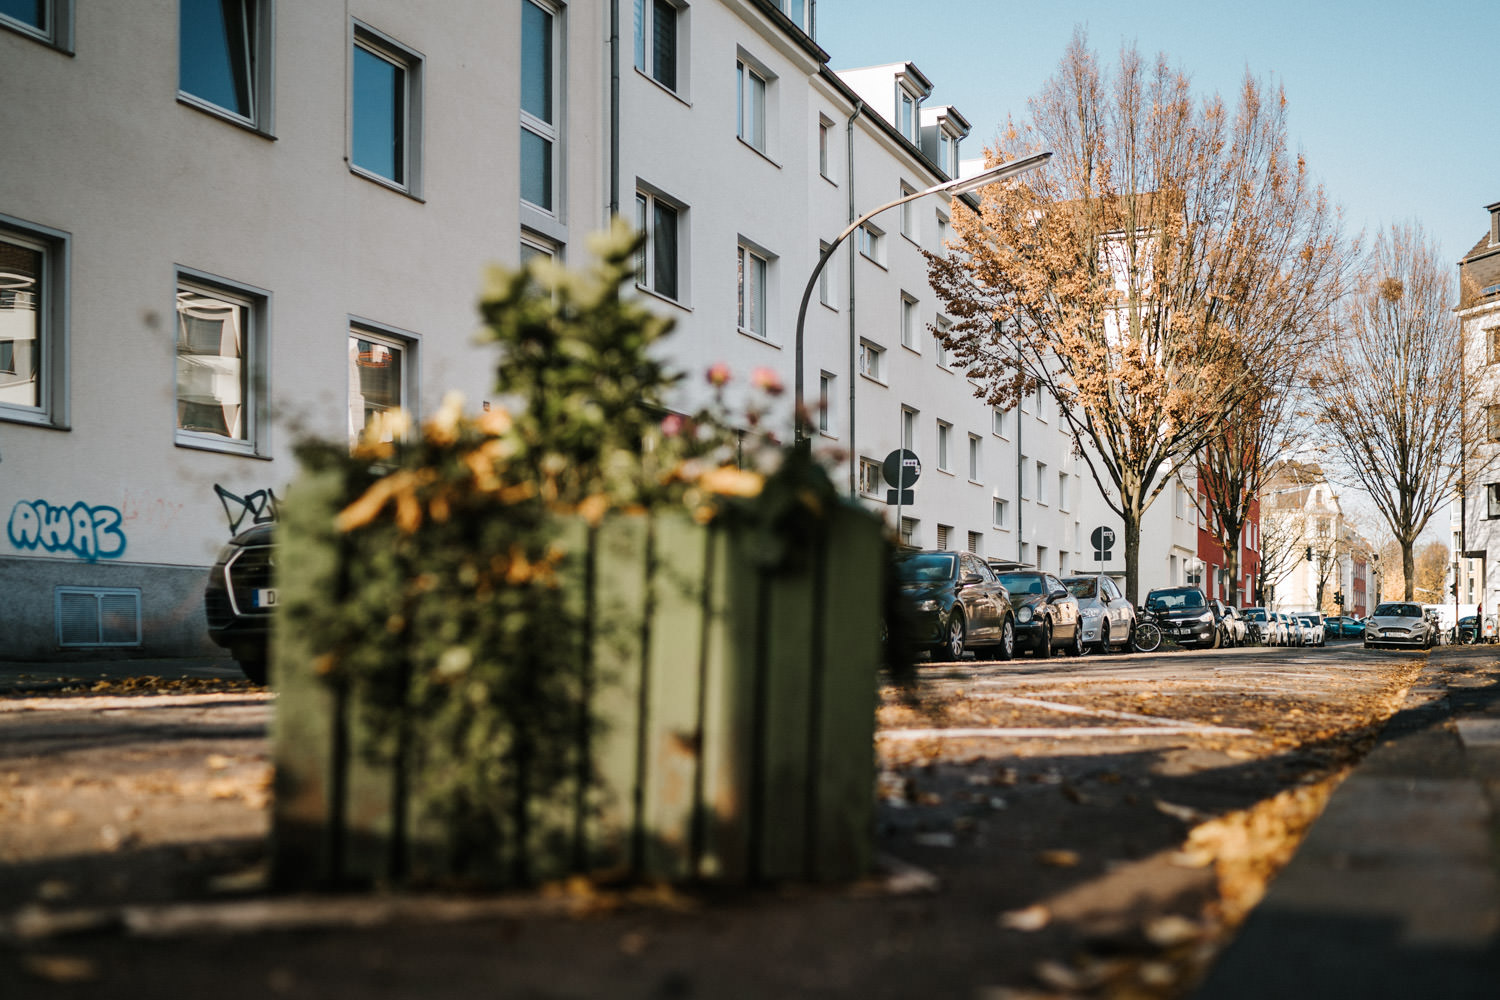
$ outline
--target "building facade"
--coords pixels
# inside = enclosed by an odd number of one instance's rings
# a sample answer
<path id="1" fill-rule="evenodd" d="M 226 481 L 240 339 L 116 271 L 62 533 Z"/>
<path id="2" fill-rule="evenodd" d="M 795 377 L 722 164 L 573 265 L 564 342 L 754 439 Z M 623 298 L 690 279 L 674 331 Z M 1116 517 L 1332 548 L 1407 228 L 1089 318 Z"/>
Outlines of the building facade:
<path id="1" fill-rule="evenodd" d="M 1477 441 L 1465 442 L 1465 489 L 1451 506 L 1450 596 L 1462 604 L 1480 605 L 1491 615 L 1500 607 L 1500 202 L 1487 206 L 1487 231 L 1459 262 L 1460 298 L 1458 308 L 1464 359 L 1466 425 L 1482 429 Z"/>

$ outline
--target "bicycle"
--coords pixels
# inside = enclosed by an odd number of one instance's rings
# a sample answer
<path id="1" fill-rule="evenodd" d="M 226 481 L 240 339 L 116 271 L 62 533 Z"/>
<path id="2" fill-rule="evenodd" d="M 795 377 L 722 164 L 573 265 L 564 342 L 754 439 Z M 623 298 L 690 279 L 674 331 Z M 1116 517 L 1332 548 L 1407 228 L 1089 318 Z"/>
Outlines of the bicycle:
<path id="1" fill-rule="evenodd" d="M 1149 612 L 1138 613 L 1131 637 L 1131 645 L 1135 651 L 1148 653 L 1156 651 L 1162 644 L 1162 631 Z"/>

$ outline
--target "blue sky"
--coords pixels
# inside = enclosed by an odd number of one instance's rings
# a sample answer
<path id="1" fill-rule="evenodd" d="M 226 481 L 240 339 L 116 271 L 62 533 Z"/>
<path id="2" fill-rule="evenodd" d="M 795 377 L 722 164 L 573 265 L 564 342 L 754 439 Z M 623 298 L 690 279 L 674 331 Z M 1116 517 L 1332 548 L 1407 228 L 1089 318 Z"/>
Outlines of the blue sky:
<path id="1" fill-rule="evenodd" d="M 1055 70 L 1076 24 L 1086 26 L 1090 44 L 1106 65 L 1116 62 L 1120 45 L 1134 43 L 1146 57 L 1161 52 L 1191 77 L 1197 95 L 1219 92 L 1230 102 L 1246 70 L 1286 89 L 1291 137 L 1334 203 L 1343 206 L 1347 228 L 1371 233 L 1394 222 L 1420 221 L 1449 262 L 1456 262 L 1487 230 L 1485 206 L 1500 200 L 1500 0 L 1429 0 L 1419 3 L 1384 0 L 1265 0 L 1252 4 L 1170 0 L 1080 0 L 1013 3 L 1002 0 L 819 0 L 817 35 L 835 70 L 910 60 L 935 84 L 929 105 L 953 104 L 974 126 L 963 156 L 975 156 L 1009 114 L 1024 118 L 1026 101 Z"/>

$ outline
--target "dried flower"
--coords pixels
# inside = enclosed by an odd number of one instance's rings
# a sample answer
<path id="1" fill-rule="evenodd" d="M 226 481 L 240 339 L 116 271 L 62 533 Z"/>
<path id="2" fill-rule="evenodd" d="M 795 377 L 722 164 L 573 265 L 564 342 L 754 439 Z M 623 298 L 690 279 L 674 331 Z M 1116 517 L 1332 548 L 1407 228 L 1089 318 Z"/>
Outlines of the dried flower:
<path id="1" fill-rule="evenodd" d="M 752 372 L 751 381 L 754 387 L 772 396 L 778 396 L 785 391 L 785 386 L 779 375 L 775 370 L 768 367 L 758 367 Z"/>
<path id="2" fill-rule="evenodd" d="M 716 387 L 724 387 L 731 379 L 731 372 L 729 366 L 722 361 L 711 366 L 707 369 L 706 378 L 709 383 Z"/>

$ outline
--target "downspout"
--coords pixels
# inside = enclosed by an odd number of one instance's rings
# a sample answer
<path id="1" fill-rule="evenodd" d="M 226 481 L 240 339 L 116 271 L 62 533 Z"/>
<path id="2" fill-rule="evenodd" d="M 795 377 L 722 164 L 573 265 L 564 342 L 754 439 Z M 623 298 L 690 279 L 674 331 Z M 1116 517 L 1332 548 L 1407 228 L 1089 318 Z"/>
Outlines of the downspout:
<path id="1" fill-rule="evenodd" d="M 857 496 L 859 454 L 856 441 L 856 387 L 858 375 L 858 347 L 855 314 L 856 304 L 855 288 L 857 247 L 857 240 L 850 243 L 848 251 L 848 288 L 849 398 L 848 412 L 849 432 L 849 491 L 851 499 Z M 854 185 L 853 125 L 864 109 L 863 101 L 857 99 L 853 110 L 846 122 L 846 176 L 848 192 L 848 220 L 851 224 L 858 217 L 856 213 Z M 899 521 L 895 528 L 899 538 L 900 526 Z"/>
<path id="2" fill-rule="evenodd" d="M 1024 498 L 1023 416 L 1019 398 L 1015 407 L 1016 419 L 1016 479 L 1017 537 L 1018 541 L 1017 562 L 1024 565 L 1025 544 L 1024 539 Z M 1018 371 L 1020 369 L 1022 358 L 1021 348 L 1018 341 L 1016 350 Z"/>
<path id="3" fill-rule="evenodd" d="M 620 162 L 619 145 L 620 91 L 619 41 L 619 0 L 610 0 L 610 62 L 609 129 L 610 133 L 609 156 L 609 187 L 608 222 L 612 222 L 619 212 L 619 166 Z"/>

